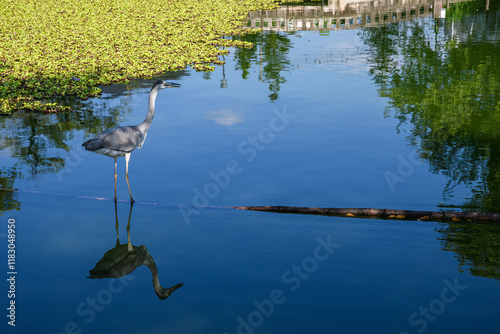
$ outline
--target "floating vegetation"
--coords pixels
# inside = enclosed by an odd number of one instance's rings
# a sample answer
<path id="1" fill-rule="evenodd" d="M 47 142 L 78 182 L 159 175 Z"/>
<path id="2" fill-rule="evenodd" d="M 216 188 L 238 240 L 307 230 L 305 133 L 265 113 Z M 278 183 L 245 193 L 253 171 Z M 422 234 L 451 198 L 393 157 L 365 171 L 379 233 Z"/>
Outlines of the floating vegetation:
<path id="1" fill-rule="evenodd" d="M 68 109 L 51 103 L 43 106 L 43 101 L 51 98 L 72 96 L 83 99 L 99 95 L 101 91 L 97 86 L 126 81 L 134 78 L 154 76 L 169 70 L 181 69 L 189 65 L 199 71 L 210 71 L 214 68 L 213 64 L 220 64 L 219 55 L 227 54 L 227 50 L 220 47 L 250 47 L 248 42 L 225 40 L 222 36 L 243 34 L 254 31 L 242 28 L 244 19 L 250 11 L 276 8 L 275 0 L 201 0 L 197 1 L 179 0 L 116 0 L 111 2 L 106 0 L 79 1 L 75 0 L 48 0 L 44 1 L 22 0 L 2 0 L 0 4 L 0 15 L 2 19 L 0 26 L 0 114 L 8 114 L 18 109 L 24 109 L 51 112 Z"/>

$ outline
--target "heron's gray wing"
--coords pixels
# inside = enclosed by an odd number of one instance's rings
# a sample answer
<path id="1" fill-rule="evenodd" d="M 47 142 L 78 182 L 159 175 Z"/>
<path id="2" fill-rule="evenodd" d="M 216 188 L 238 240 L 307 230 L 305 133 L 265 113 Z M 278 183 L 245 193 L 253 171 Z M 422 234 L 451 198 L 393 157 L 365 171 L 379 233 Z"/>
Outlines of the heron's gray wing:
<path id="1" fill-rule="evenodd" d="M 126 152 L 130 152 L 135 149 L 140 142 L 142 138 L 139 131 L 135 127 L 129 126 L 124 127 L 118 127 L 114 128 L 104 131 L 94 138 L 84 143 L 85 146 L 88 150 L 93 151 L 104 148 L 105 149 L 116 150 Z"/>

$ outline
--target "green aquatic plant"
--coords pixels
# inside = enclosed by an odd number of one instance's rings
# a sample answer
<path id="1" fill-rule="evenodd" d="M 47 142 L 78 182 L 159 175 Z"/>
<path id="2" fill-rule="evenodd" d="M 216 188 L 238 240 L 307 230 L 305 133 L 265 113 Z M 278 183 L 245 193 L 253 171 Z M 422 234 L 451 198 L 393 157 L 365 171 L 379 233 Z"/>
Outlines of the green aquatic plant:
<path id="1" fill-rule="evenodd" d="M 39 101 L 34 101 L 30 102 L 23 102 L 20 107 L 22 109 L 29 111 L 39 112 L 46 113 L 51 113 L 63 111 L 69 111 L 71 107 L 67 106 L 61 106 L 56 103 L 43 103 Z"/>
<path id="2" fill-rule="evenodd" d="M 116 0 L 111 2 L 106 0 L 78 1 L 74 0 L 48 0 L 43 2 L 28 0 L 5 0 L 0 3 L 0 15 L 2 19 L 0 26 L 0 114 L 7 114 L 18 109 L 24 109 L 51 112 L 68 109 L 53 104 L 42 106 L 44 102 L 55 97 L 72 96 L 83 99 L 98 95 L 100 91 L 99 86 L 128 81 L 133 78 L 149 77 L 171 70 L 181 69 L 189 65 L 199 71 L 209 71 L 222 62 L 217 57 L 229 52 L 221 47 L 250 47 L 249 43 L 224 39 L 228 35 L 239 35 L 254 31 L 241 28 L 249 11 L 276 8 L 275 0 L 202 0 L 198 1 L 176 0 Z"/>

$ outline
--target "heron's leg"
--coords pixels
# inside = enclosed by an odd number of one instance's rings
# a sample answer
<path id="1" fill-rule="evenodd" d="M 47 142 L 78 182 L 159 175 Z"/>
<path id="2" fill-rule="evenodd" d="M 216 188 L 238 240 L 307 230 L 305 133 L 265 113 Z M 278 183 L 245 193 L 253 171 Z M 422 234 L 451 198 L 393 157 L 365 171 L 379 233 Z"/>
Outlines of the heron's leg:
<path id="1" fill-rule="evenodd" d="M 116 196 L 117 188 L 117 158 L 114 158 L 114 200 L 116 204 L 117 198 L 117 194 Z"/>
<path id="2" fill-rule="evenodd" d="M 118 246 L 120 245 L 119 236 L 119 225 L 118 216 L 117 207 L 117 203 L 115 200 L 115 215 L 116 223 L 115 225 L 117 236 L 116 246 Z"/>
<path id="3" fill-rule="evenodd" d="M 128 165 L 130 158 L 130 153 L 126 153 L 125 157 L 126 167 L 125 177 L 127 182 L 128 190 L 129 190 L 130 198 L 131 203 L 135 202 L 134 201 L 131 190 L 129 182 L 128 169 Z"/>
<path id="4" fill-rule="evenodd" d="M 128 222 L 127 227 L 128 246 L 128 251 L 131 252 L 133 251 L 133 247 L 131 243 L 130 236 L 130 224 L 131 216 L 132 212 L 133 202 L 131 202 L 130 207 Z"/>

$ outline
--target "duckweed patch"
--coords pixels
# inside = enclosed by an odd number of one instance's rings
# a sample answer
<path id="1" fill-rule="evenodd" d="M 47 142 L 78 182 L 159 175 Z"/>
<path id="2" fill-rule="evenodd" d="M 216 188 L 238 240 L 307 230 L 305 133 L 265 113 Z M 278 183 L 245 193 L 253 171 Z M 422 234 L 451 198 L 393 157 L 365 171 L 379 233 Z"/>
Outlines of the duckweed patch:
<path id="1" fill-rule="evenodd" d="M 253 31 L 241 28 L 249 11 L 276 8 L 275 0 L 200 0 L 196 1 L 180 0 L 92 0 L 88 1 L 60 0 L 35 1 L 31 0 L 2 0 L 0 4 L 0 15 L 2 19 L 0 26 L 0 114 L 8 114 L 18 109 L 25 109 L 46 112 L 55 112 L 69 109 L 54 103 L 45 103 L 50 99 L 70 96 L 85 99 L 99 95 L 101 91 L 98 86 L 127 81 L 134 78 L 154 76 L 169 70 L 181 69 L 189 65 L 199 71 L 212 71 L 215 64 L 222 64 L 218 57 L 229 52 L 221 47 L 250 47 L 250 43 L 241 41 L 224 39 L 223 36 L 244 34 Z"/>

